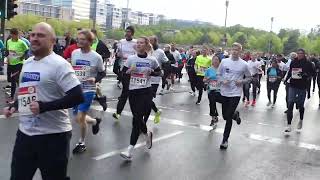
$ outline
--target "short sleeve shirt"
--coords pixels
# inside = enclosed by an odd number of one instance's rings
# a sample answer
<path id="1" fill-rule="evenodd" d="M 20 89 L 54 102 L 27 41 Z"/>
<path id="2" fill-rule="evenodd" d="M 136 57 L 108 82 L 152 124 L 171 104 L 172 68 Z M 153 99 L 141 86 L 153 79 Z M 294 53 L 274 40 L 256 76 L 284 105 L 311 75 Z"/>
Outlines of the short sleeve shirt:
<path id="1" fill-rule="evenodd" d="M 158 61 L 153 56 L 149 56 L 145 58 L 141 58 L 136 55 L 132 55 L 134 56 L 129 56 L 129 57 L 126 64 L 125 63 L 125 67 L 129 68 L 132 67 L 136 67 L 136 71 L 131 73 L 130 79 L 129 90 L 142 89 L 146 88 L 151 87 L 151 76 L 147 73 L 158 68 L 159 66 Z"/>
<path id="2" fill-rule="evenodd" d="M 21 72 L 18 95 L 19 105 L 19 110 L 26 105 L 30 104 L 35 96 L 37 101 L 46 102 L 51 102 L 63 98 L 66 92 L 79 85 L 80 83 L 76 76 L 74 71 L 68 62 L 60 56 L 54 53 L 52 53 L 40 60 L 34 60 L 34 57 L 31 57 L 27 60 L 25 62 Z M 68 112 L 65 108 L 61 110 L 49 111 L 36 115 L 28 114 L 30 115 L 19 115 L 19 129 L 26 134 L 31 136 L 36 135 L 59 133 L 70 131 L 72 128 Z"/>

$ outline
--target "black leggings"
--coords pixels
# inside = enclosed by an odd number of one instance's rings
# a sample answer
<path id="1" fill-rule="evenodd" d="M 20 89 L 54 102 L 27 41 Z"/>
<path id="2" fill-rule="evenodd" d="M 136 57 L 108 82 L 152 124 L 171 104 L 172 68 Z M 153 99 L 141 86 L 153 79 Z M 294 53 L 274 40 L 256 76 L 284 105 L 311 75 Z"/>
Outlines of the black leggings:
<path id="1" fill-rule="evenodd" d="M 226 97 L 222 96 L 223 100 L 222 105 L 222 111 L 223 117 L 226 121 L 223 137 L 223 141 L 227 141 L 229 137 L 232 127 L 232 123 L 234 114 L 239 103 L 240 99 L 240 97 Z"/>
<path id="2" fill-rule="evenodd" d="M 219 116 L 216 106 L 217 101 L 218 103 L 222 103 L 223 101 L 222 97 L 220 93 L 221 92 L 214 91 L 210 91 L 208 94 L 209 103 L 210 111 L 210 115 L 211 117 L 218 116 Z"/>
<path id="3" fill-rule="evenodd" d="M 201 101 L 204 88 L 204 81 L 203 83 L 204 76 L 198 76 L 197 74 L 196 79 L 196 87 L 199 92 L 198 101 L 199 102 Z"/>
<path id="4" fill-rule="evenodd" d="M 120 97 L 118 97 L 118 101 L 119 100 L 117 104 L 117 114 L 121 114 L 124 108 L 128 98 L 129 94 L 129 85 L 130 77 L 127 75 L 123 77 L 121 82 L 122 82 L 123 87 L 122 90 Z"/>
<path id="5" fill-rule="evenodd" d="M 139 137 L 140 133 L 147 134 L 147 128 L 145 118 L 147 115 L 150 110 L 151 112 L 152 96 L 152 92 L 151 88 L 147 88 L 143 89 L 133 90 L 129 91 L 129 102 L 133 117 L 132 128 L 132 130 L 130 140 L 130 145 L 135 146 Z"/>
<path id="6" fill-rule="evenodd" d="M 267 94 L 269 102 L 271 102 L 271 92 L 273 89 L 273 104 L 277 103 L 276 102 L 278 90 L 280 85 L 279 83 L 275 84 L 270 84 L 272 83 L 268 84 L 267 85 Z"/>
<path id="7" fill-rule="evenodd" d="M 188 74 L 190 82 L 190 85 L 193 92 L 197 91 L 195 90 L 196 86 L 196 73 L 194 71 L 190 70 L 189 69 Z"/>

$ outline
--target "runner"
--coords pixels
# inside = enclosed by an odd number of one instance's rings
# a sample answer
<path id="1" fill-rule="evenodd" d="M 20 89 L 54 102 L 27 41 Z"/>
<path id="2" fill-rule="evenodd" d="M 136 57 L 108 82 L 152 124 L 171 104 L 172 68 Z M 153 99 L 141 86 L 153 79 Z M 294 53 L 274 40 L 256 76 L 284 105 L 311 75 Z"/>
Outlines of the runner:
<path id="1" fill-rule="evenodd" d="M 187 62 L 186 67 L 189 78 L 191 89 L 191 91 L 189 92 L 191 96 L 195 96 L 196 88 L 195 90 L 196 86 L 196 78 L 195 63 L 197 56 L 201 55 L 200 54 L 200 51 L 196 50 L 193 50 L 189 56 L 190 56 Z"/>
<path id="2" fill-rule="evenodd" d="M 100 40 L 99 39 L 97 36 L 97 31 L 94 29 L 92 29 L 91 32 L 92 32 L 94 36 L 94 40 L 91 46 L 91 49 L 95 51 L 102 57 L 103 61 L 103 65 L 104 65 L 110 56 L 110 52 L 108 48 L 104 42 Z M 103 95 L 101 91 L 101 86 L 100 88 L 101 81 L 100 81 L 95 85 L 97 85 L 96 90 L 96 95 L 94 99 L 95 100 L 99 102 L 99 103 L 102 107 L 105 112 L 107 108 L 107 100 L 106 96 Z"/>
<path id="3" fill-rule="evenodd" d="M 205 47 L 203 47 L 201 54 L 203 55 L 197 56 L 195 63 L 196 73 L 196 87 L 199 92 L 198 97 L 196 104 L 199 105 L 200 105 L 204 88 L 205 88 L 204 85 L 203 79 L 205 74 L 204 74 L 207 69 L 211 66 L 211 59 L 207 56 L 208 52 L 208 49 Z"/>
<path id="4" fill-rule="evenodd" d="M 219 67 L 220 61 L 221 61 L 218 56 L 213 56 L 212 61 L 212 66 L 206 70 L 205 74 L 204 81 L 208 86 L 207 90 L 208 92 L 209 105 L 210 111 L 210 115 L 212 118 L 210 125 L 214 130 L 217 126 L 218 120 L 219 115 L 216 107 L 216 102 L 222 103 L 223 101 L 220 91 L 221 82 L 217 71 Z M 232 119 L 236 121 L 238 125 L 239 124 L 241 123 L 240 113 L 236 110 L 232 117 Z"/>
<path id="5" fill-rule="evenodd" d="M 167 85 L 167 90 L 174 90 L 170 87 L 174 84 L 176 68 L 175 69 L 176 61 L 173 55 L 170 51 L 171 47 L 169 44 L 166 44 L 164 47 L 164 52 L 169 61 L 168 63 L 170 64 L 165 70 L 164 75 L 162 79 L 162 88 L 160 92 L 161 95 L 165 94 L 164 93 L 165 85 Z"/>
<path id="6" fill-rule="evenodd" d="M 121 72 L 119 73 L 120 77 L 119 78 L 122 83 L 122 91 L 120 96 L 118 99 L 117 109 L 116 113 L 113 113 L 113 118 L 117 119 L 118 121 L 127 101 L 128 97 L 129 87 L 129 83 L 130 77 L 126 72 L 122 71 L 124 65 L 130 55 L 132 55 L 136 54 L 135 45 L 136 47 L 136 41 L 133 37 L 135 32 L 135 30 L 133 26 L 128 26 L 126 29 L 125 37 L 126 38 L 119 41 L 117 50 L 117 54 L 116 56 L 120 58 L 119 64 L 121 69 Z"/>
<path id="7" fill-rule="evenodd" d="M 105 75 L 105 71 L 102 58 L 99 54 L 92 50 L 91 51 L 91 46 L 94 40 L 94 36 L 89 30 L 83 30 L 78 33 L 78 46 L 80 49 L 73 51 L 71 59 L 71 63 L 79 80 L 80 80 L 84 94 L 85 102 L 73 108 L 74 115 L 76 115 L 76 121 L 80 126 L 81 138 L 80 136 L 79 142 L 73 150 L 73 154 L 77 154 L 86 151 L 85 139 L 87 134 L 88 124 L 92 124 L 92 132 L 95 136 L 99 132 L 101 120 L 99 117 L 94 119 L 87 114 L 89 110 L 93 100 L 96 93 L 96 83 L 100 81 Z"/>
<path id="8" fill-rule="evenodd" d="M 131 75 L 130 79 L 129 92 L 129 102 L 133 117 L 133 124 L 130 141 L 130 144 L 128 148 L 125 152 L 121 152 L 120 155 L 126 160 L 131 161 L 132 159 L 133 151 L 139 137 L 140 133 L 143 133 L 146 141 L 146 147 L 151 150 L 152 146 L 152 140 L 153 136 L 152 132 L 147 130 L 146 121 L 143 120 L 149 111 L 150 111 L 152 102 L 152 94 L 151 81 L 150 83 L 151 76 L 157 76 L 161 75 L 161 70 L 156 59 L 148 54 L 152 49 L 152 47 L 147 37 L 140 37 L 137 42 L 137 55 L 130 56 L 123 69 L 123 71 Z"/>
<path id="9" fill-rule="evenodd" d="M 152 56 L 154 56 L 158 62 L 160 68 L 166 63 L 168 62 L 168 59 L 165 54 L 163 50 L 160 49 L 158 43 L 158 38 L 155 36 L 150 36 L 149 39 L 152 46 L 153 47 Z M 156 98 L 156 96 L 160 81 L 161 81 L 161 77 L 159 76 L 151 76 L 151 83 L 153 95 L 153 98 Z M 154 123 L 157 124 L 161 121 L 160 120 L 161 110 L 157 108 L 154 102 L 152 100 L 152 109 L 155 113 Z M 151 108 L 146 117 L 145 115 L 145 121 L 147 121 L 151 112 Z"/>
<path id="10" fill-rule="evenodd" d="M 16 91 L 17 85 L 19 82 L 19 77 L 25 58 L 26 57 L 28 53 L 28 49 L 29 49 L 26 43 L 20 39 L 19 38 L 19 31 L 15 28 L 14 28 L 10 30 L 10 33 L 11 37 L 6 43 L 6 49 L 8 52 L 7 57 L 8 61 L 7 74 L 8 82 L 11 82 L 11 92 L 10 97 L 8 102 L 12 103 Z"/>
<path id="11" fill-rule="evenodd" d="M 304 113 L 304 104 L 306 96 L 307 86 L 307 79 L 311 78 L 314 73 L 313 66 L 312 68 L 312 63 L 306 59 L 305 50 L 303 49 L 298 49 L 297 54 L 298 55 L 296 59 L 292 60 L 285 82 L 289 82 L 288 104 L 288 108 L 287 117 L 288 125 L 284 132 L 288 133 L 291 132 L 291 125 L 293 117 L 293 110 L 294 104 L 296 104 L 296 108 L 299 109 L 300 115 L 300 120 L 297 127 L 297 131 L 302 129 Z"/>
<path id="12" fill-rule="evenodd" d="M 62 180 L 69 179 L 67 176 L 67 171 L 69 156 L 69 150 L 72 128 L 67 109 L 83 102 L 82 92 L 79 80 L 76 77 L 71 65 L 60 56 L 55 54 L 52 50 L 55 42 L 55 33 L 52 27 L 48 24 L 42 22 L 35 25 L 30 35 L 31 49 L 34 56 L 26 60 L 21 72 L 21 77 L 19 87 L 19 92 L 18 99 L 9 107 L 4 109 L 5 116 L 10 117 L 17 109 L 19 112 L 19 127 L 12 155 L 11 172 L 11 180 L 32 180 L 35 173 L 38 168 L 40 169 L 42 178 L 46 180 Z"/>
<path id="13" fill-rule="evenodd" d="M 182 61 L 182 58 L 179 51 L 177 50 L 176 45 L 175 43 L 171 43 L 171 50 L 170 48 L 171 53 L 173 56 L 175 60 L 175 64 L 171 66 L 175 67 L 174 68 L 173 67 L 174 71 L 172 75 L 173 76 L 172 79 L 173 79 L 172 81 L 171 88 L 169 89 L 174 90 L 175 79 L 180 77 L 176 76 L 179 71 L 179 62 L 182 62 L 181 59 Z"/>
<path id="14" fill-rule="evenodd" d="M 317 59 L 315 54 L 312 54 L 310 58 L 310 61 L 314 64 L 315 70 L 316 70 L 317 70 L 317 65 L 319 64 L 319 59 Z M 318 73 L 317 71 L 316 72 L 312 79 L 313 88 L 312 90 L 313 94 L 315 92 L 315 88 L 317 80 Z"/>
<path id="15" fill-rule="evenodd" d="M 221 90 L 221 94 L 223 98 L 222 107 L 222 111 L 223 117 L 226 121 L 226 123 L 224 131 L 222 144 L 220 145 L 220 149 L 228 149 L 228 139 L 231 131 L 232 125 L 232 117 L 237 107 L 241 97 L 242 92 L 241 91 L 243 83 L 250 81 L 250 76 L 251 76 L 248 65 L 245 61 L 240 58 L 240 54 L 242 50 L 242 45 L 238 43 L 234 43 L 232 46 L 232 54 L 231 58 L 226 59 L 222 60 L 217 73 L 221 75 L 220 77 L 222 82 Z M 243 79 L 244 74 L 247 78 Z"/>
<path id="16" fill-rule="evenodd" d="M 287 109 L 288 109 L 288 99 L 289 87 L 289 83 L 286 81 L 285 80 L 286 78 L 288 73 L 287 73 L 289 70 L 290 69 L 290 65 L 292 61 L 293 60 L 297 58 L 297 54 L 295 52 L 291 52 L 293 53 L 290 53 L 290 57 L 286 64 L 285 64 L 284 68 L 284 72 L 281 72 L 286 74 L 282 76 L 285 78 L 283 78 L 286 91 L 286 105 Z M 283 113 L 287 113 L 287 110 Z"/>
<path id="17" fill-rule="evenodd" d="M 251 82 L 253 91 L 252 90 L 253 98 L 251 106 L 255 106 L 256 105 L 257 89 L 259 86 L 259 75 L 260 71 L 262 74 L 261 64 L 258 60 L 257 62 L 257 56 L 254 54 L 251 59 L 251 60 L 248 61 L 248 66 L 252 76 Z M 249 94 L 248 99 L 250 96 L 250 91 L 249 89 Z"/>
<path id="18" fill-rule="evenodd" d="M 274 108 L 276 102 L 278 90 L 283 76 L 282 75 L 282 71 L 279 69 L 277 61 L 273 60 L 272 62 L 272 66 L 267 69 L 267 94 L 269 102 L 268 102 L 267 106 L 270 106 L 271 104 L 273 105 L 270 107 Z M 272 104 L 271 102 L 271 90 L 273 90 L 273 102 Z"/>
<path id="19" fill-rule="evenodd" d="M 317 78 L 316 77 L 317 81 L 318 89 L 319 101 L 320 99 L 320 60 L 318 60 L 315 65 L 315 69 Z M 320 106 L 320 100 L 319 102 L 319 108 Z"/>

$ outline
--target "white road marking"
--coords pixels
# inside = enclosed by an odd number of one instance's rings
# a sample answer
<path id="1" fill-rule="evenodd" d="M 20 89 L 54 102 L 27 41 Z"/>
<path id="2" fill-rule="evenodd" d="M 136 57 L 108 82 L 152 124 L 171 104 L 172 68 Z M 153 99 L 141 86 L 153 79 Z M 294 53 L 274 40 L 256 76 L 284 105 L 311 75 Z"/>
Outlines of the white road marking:
<path id="1" fill-rule="evenodd" d="M 296 147 L 312 150 L 320 151 L 320 146 L 313 144 L 306 143 L 293 141 L 288 141 L 284 139 L 277 138 L 271 137 L 255 134 L 245 134 L 246 137 L 253 140 L 268 142 L 274 144 L 287 144 L 291 146 Z M 211 126 L 210 126 L 193 123 L 188 123 L 183 121 L 161 117 L 162 122 L 175 125 L 186 127 L 196 128 L 204 131 L 211 132 L 215 132 L 219 134 L 223 134 L 224 130 L 223 128 L 217 128 L 213 131 Z M 132 117 L 132 116 L 131 112 L 123 111 L 122 113 L 123 115 Z M 107 108 L 107 112 L 112 113 L 116 112 L 116 110 L 114 109 L 109 108 L 108 110 Z M 155 117 L 150 115 L 150 119 Z M 97 109 L 95 110 L 99 110 L 101 109 Z"/>
<path id="2" fill-rule="evenodd" d="M 126 150 L 126 148 L 124 148 L 122 149 L 116 150 L 111 152 L 100 155 L 92 158 L 93 159 L 99 161 L 97 160 L 101 160 L 109 158 L 116 155 L 120 154 L 121 152 Z M 165 136 L 160 137 L 153 140 L 153 143 L 161 141 L 167 139 L 174 137 L 183 133 L 183 131 L 177 131 L 177 132 L 165 135 Z M 145 143 L 138 143 L 140 144 L 136 144 L 135 149 L 145 146 Z"/>

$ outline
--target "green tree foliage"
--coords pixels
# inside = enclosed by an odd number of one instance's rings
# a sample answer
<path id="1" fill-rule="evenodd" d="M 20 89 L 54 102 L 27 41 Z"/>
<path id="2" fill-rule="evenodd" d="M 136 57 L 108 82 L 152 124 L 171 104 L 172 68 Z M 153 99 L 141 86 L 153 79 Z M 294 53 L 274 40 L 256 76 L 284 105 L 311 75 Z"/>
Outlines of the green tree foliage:
<path id="1" fill-rule="evenodd" d="M 58 19 L 50 18 L 46 18 L 29 14 L 25 15 L 18 15 L 9 21 L 6 22 L 6 28 L 17 28 L 23 31 L 27 32 L 31 29 L 34 24 L 41 22 L 46 22 L 52 26 L 55 30 L 57 36 L 62 36 L 67 32 L 71 32 L 72 34 L 76 34 L 77 28 L 90 29 L 90 25 L 92 25 L 92 22 L 88 20 L 78 21 L 80 22 L 72 21 L 67 21 Z M 103 38 L 103 34 L 101 31 L 99 27 L 97 27 L 98 36 Z"/>

